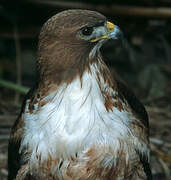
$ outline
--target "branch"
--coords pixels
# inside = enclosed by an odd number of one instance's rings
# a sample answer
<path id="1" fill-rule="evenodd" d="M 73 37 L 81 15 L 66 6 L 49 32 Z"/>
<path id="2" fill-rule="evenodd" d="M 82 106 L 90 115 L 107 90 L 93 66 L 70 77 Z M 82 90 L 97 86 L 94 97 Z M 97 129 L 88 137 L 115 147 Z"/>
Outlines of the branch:
<path id="1" fill-rule="evenodd" d="M 109 6 L 103 5 L 93 5 L 89 3 L 77 2 L 66 1 L 54 0 L 30 0 L 26 1 L 29 2 L 33 4 L 43 5 L 55 7 L 63 9 L 71 9 L 71 8 L 95 10 L 101 12 L 105 14 L 113 15 L 126 16 L 147 17 L 160 18 L 171 18 L 171 8 L 163 7 L 144 7 L 128 6 L 124 6 L 114 5 L 114 4 Z"/>
<path id="2" fill-rule="evenodd" d="M 16 50 L 16 68 L 17 76 L 16 81 L 18 85 L 22 85 L 22 79 L 21 74 L 22 76 L 21 67 L 21 51 L 19 37 L 17 24 L 15 24 L 14 29 L 14 38 Z M 15 99 L 15 100 L 16 105 L 19 101 L 19 98 L 20 96 L 18 92 L 16 90 Z"/>
<path id="3" fill-rule="evenodd" d="M 11 82 L 4 80 L 0 79 L 0 86 L 5 87 L 9 89 L 15 90 L 16 91 L 22 94 L 26 94 L 29 90 L 29 88 L 21 86 Z"/>

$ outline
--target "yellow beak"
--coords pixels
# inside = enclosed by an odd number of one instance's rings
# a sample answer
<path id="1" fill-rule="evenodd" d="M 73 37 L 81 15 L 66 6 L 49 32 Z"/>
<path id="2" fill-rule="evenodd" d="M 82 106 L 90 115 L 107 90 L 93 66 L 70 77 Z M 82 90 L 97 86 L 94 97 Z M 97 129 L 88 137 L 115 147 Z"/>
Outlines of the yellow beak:
<path id="1" fill-rule="evenodd" d="M 104 35 L 96 38 L 96 39 L 91 40 L 91 42 L 95 42 L 102 39 L 110 39 L 110 32 L 111 34 L 114 30 L 115 25 L 112 23 L 108 21 L 106 22 L 107 32 L 108 30 L 107 34 Z"/>

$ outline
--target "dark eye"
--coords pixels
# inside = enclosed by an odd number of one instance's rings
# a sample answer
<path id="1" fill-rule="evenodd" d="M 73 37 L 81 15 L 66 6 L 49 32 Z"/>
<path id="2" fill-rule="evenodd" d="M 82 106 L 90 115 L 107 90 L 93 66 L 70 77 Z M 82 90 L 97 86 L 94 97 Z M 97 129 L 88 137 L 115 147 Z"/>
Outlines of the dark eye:
<path id="1" fill-rule="evenodd" d="M 93 31 L 93 27 L 87 27 L 83 29 L 82 30 L 82 34 L 86 36 L 87 36 L 91 35 Z"/>

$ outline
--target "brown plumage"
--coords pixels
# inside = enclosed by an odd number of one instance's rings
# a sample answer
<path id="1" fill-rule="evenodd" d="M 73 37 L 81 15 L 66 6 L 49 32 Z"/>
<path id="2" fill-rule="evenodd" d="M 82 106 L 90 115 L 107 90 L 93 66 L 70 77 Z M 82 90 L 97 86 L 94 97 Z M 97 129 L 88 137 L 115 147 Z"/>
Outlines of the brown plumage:
<path id="1" fill-rule="evenodd" d="M 21 112 L 12 129 L 9 144 L 9 160 L 8 158 L 9 175 L 8 180 L 48 180 L 117 180 L 139 180 L 152 179 L 149 164 L 148 123 L 148 116 L 143 106 L 129 89 L 120 81 L 116 77 L 112 77 L 107 67 L 104 62 L 99 50 L 103 43 L 110 39 L 117 39 L 121 34 L 117 26 L 107 21 L 106 17 L 97 12 L 85 10 L 70 10 L 59 13 L 46 22 L 42 29 L 40 34 L 37 63 L 37 67 L 39 78 L 36 84 L 29 92 L 24 101 Z"/>

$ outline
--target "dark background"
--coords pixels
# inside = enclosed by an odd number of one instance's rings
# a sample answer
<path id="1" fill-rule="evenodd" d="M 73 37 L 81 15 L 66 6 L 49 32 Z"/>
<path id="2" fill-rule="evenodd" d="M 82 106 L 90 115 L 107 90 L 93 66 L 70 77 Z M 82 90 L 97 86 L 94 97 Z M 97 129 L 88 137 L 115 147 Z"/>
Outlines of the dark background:
<path id="1" fill-rule="evenodd" d="M 5 0 L 0 2 L 0 180 L 6 179 L 8 173 L 7 168 L 7 149 L 10 129 L 20 110 L 22 100 L 28 89 L 34 84 L 36 77 L 35 65 L 37 49 L 38 37 L 41 27 L 45 21 L 53 15 L 63 10 L 77 8 L 95 10 L 100 12 L 108 17 L 108 19 L 118 25 L 124 33 L 126 39 L 124 43 L 109 41 L 102 49 L 107 64 L 113 73 L 114 68 L 120 76 L 128 85 L 145 105 L 150 118 L 151 161 L 152 171 L 155 179 L 171 179 L 171 111 L 171 18 L 171 0 L 104 0 L 73 1 L 43 0 Z"/>

